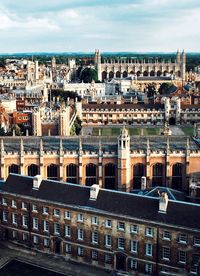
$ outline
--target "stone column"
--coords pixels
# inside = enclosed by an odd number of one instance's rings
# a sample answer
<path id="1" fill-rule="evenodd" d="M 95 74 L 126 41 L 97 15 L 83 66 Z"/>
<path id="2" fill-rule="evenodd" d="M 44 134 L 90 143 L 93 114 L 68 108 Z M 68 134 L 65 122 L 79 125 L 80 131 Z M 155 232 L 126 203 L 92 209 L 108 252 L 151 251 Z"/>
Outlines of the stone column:
<path id="1" fill-rule="evenodd" d="M 41 137 L 40 142 L 40 146 L 39 159 L 40 173 L 40 175 L 43 177 L 41 178 L 45 178 L 44 169 L 44 157 L 43 142 Z"/>
<path id="2" fill-rule="evenodd" d="M 101 142 L 101 138 L 99 138 L 99 147 L 98 160 L 98 164 L 99 178 L 99 187 L 102 188 L 102 179 L 103 175 L 102 170 L 102 149 Z"/>
<path id="3" fill-rule="evenodd" d="M 165 157 L 166 161 L 166 185 L 167 187 L 171 187 L 170 171 L 170 164 L 169 160 L 170 154 L 170 149 L 169 138 L 167 138 L 166 151 L 166 157 L 165 155 L 166 159 Z"/>
<path id="4" fill-rule="evenodd" d="M 190 145 L 189 138 L 187 138 L 186 154 L 185 159 L 186 159 L 185 166 L 185 178 L 183 174 L 183 186 L 182 188 L 186 190 L 190 189 L 189 188 L 190 171 L 189 169 L 190 165 Z"/>
<path id="5" fill-rule="evenodd" d="M 82 141 L 80 137 L 79 144 L 79 149 L 78 160 L 78 164 L 79 178 L 79 184 L 84 185 L 83 182 L 82 167 L 82 157 L 83 153 L 82 148 Z"/>
<path id="6" fill-rule="evenodd" d="M 66 181 L 62 178 L 64 177 L 63 174 L 63 154 L 64 156 L 63 147 L 62 138 L 60 138 L 60 142 L 59 157 L 59 175 L 60 181 Z"/>
<path id="7" fill-rule="evenodd" d="M 146 157 L 146 174 L 147 188 L 149 188 L 151 184 L 150 175 L 150 149 L 149 138 L 147 138 L 147 142 Z"/>
<path id="8" fill-rule="evenodd" d="M 20 174 L 24 175 L 25 174 L 24 169 L 24 152 L 23 139 L 21 139 L 20 144 Z"/>

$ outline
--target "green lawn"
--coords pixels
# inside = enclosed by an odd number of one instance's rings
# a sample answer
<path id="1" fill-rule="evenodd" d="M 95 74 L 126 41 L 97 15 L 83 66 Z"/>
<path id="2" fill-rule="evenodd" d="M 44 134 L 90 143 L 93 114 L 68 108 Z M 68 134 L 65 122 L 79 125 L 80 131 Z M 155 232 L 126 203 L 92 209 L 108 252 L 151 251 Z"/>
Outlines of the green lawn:
<path id="1" fill-rule="evenodd" d="M 193 134 L 193 127 L 183 127 L 181 128 L 182 130 L 185 134 L 185 135 L 192 136 Z"/>
<path id="2" fill-rule="evenodd" d="M 160 128 L 129 128 L 129 134 L 132 135 L 145 135 L 143 136 L 152 135 L 159 135 L 160 133 Z M 112 127 L 108 128 L 95 128 L 97 127 L 93 128 L 93 132 L 92 135 L 97 136 L 99 135 L 99 129 L 101 129 L 101 135 L 104 136 L 118 136 L 120 133 L 120 128 L 116 128 Z"/>

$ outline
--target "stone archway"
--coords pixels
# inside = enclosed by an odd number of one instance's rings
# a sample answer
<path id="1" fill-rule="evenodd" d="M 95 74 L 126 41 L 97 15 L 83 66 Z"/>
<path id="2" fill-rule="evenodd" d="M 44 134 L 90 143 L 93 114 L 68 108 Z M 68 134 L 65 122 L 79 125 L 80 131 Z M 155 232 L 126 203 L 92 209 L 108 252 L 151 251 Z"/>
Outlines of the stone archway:
<path id="1" fill-rule="evenodd" d="M 126 255 L 120 252 L 118 252 L 117 254 L 116 252 L 115 259 L 116 257 L 115 261 L 116 260 L 115 264 L 116 266 L 116 270 L 122 271 L 126 271 L 127 269 L 127 264 Z"/>

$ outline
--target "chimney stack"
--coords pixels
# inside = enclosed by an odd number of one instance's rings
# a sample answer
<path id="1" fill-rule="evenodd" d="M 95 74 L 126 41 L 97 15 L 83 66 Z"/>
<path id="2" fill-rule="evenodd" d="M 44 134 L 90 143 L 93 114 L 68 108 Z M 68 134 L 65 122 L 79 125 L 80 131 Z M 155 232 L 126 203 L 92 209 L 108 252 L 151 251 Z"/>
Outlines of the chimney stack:
<path id="1" fill-rule="evenodd" d="M 165 213 L 167 212 L 168 200 L 168 194 L 164 192 L 162 193 L 161 193 L 159 201 L 159 212 L 161 213 Z"/>
<path id="2" fill-rule="evenodd" d="M 38 190 L 42 181 L 42 176 L 41 175 L 37 175 L 33 177 L 33 189 Z"/>
<path id="3" fill-rule="evenodd" d="M 99 185 L 95 184 L 93 184 L 90 188 L 90 200 L 96 201 L 97 199 L 100 188 Z"/>

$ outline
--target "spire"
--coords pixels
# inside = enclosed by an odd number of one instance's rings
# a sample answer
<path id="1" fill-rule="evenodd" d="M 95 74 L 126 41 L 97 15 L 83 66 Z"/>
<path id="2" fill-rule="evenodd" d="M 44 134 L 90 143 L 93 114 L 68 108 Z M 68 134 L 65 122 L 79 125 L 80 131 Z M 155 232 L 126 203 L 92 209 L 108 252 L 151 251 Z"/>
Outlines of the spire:
<path id="1" fill-rule="evenodd" d="M 43 149 L 44 151 L 43 146 L 43 141 L 41 137 L 40 142 L 40 153 L 42 156 L 43 153 Z"/>
<path id="2" fill-rule="evenodd" d="M 178 48 L 176 56 L 176 62 L 179 63 L 180 63 L 180 52 Z"/>

